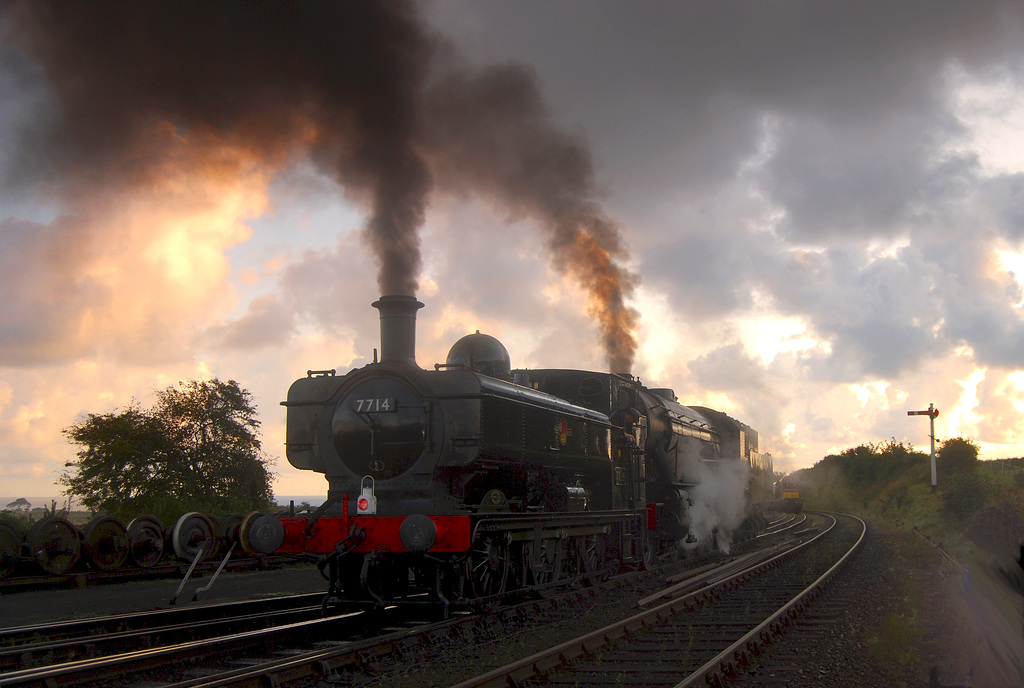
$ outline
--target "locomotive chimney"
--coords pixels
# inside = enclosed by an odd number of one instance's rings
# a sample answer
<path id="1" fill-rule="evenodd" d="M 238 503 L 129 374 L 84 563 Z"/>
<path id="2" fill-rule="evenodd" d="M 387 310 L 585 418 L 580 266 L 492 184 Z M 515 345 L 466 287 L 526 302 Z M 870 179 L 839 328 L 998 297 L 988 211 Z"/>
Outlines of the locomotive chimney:
<path id="1" fill-rule="evenodd" d="M 398 295 L 383 296 L 371 305 L 380 311 L 381 349 L 381 363 L 391 362 L 402 363 L 418 368 L 415 357 L 416 311 L 425 305 L 412 296 Z"/>

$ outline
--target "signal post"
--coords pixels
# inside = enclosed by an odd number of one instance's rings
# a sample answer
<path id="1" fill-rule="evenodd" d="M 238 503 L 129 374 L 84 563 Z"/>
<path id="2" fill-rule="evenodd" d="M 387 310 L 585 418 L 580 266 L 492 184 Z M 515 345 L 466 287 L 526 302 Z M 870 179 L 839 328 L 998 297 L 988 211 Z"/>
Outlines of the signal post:
<path id="1" fill-rule="evenodd" d="M 934 422 L 939 413 L 938 409 L 934 408 L 934 404 L 930 404 L 928 410 L 916 411 L 908 411 L 907 416 L 924 415 L 929 416 L 930 422 L 930 431 L 931 449 L 930 453 L 931 467 L 931 488 L 933 492 L 936 490 L 937 480 L 935 450 L 935 443 Z"/>

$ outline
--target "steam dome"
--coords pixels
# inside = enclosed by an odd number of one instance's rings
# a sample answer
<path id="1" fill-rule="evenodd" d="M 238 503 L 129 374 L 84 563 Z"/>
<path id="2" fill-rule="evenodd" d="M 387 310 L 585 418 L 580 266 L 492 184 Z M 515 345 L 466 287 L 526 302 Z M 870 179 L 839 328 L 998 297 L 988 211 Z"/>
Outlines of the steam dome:
<path id="1" fill-rule="evenodd" d="M 464 367 L 481 374 L 505 380 L 511 380 L 511 366 L 509 354 L 504 346 L 495 337 L 478 332 L 465 336 L 453 345 L 448 355 L 446 363 L 450 367 Z"/>

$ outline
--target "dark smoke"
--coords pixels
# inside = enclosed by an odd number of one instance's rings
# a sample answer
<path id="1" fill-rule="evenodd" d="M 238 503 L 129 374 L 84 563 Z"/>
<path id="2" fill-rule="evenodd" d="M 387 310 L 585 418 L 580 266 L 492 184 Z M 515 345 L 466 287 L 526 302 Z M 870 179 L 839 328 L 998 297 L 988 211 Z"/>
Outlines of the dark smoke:
<path id="1" fill-rule="evenodd" d="M 382 294 L 415 295 L 421 262 L 419 233 L 435 178 L 446 189 L 463 188 L 482 193 L 510 214 L 532 217 L 546 228 L 556 267 L 587 290 L 613 371 L 629 371 L 635 351 L 636 314 L 625 305 L 637 278 L 625 268 L 619 228 L 600 210 L 587 143 L 556 128 L 546 110 L 533 73 L 518 65 L 476 70 L 461 65 L 451 49 L 427 30 L 414 4 L 404 2 L 216 3 L 125 0 L 94 3 L 31 1 L 2 3 L 2 40 L 21 49 L 44 68 L 58 105 L 54 121 L 24 133 L 21 174 L 35 164 L 35 173 L 67 190 L 87 184 L 132 185 L 155 169 L 153 129 L 169 122 L 179 134 L 209 133 L 211 140 L 243 147 L 271 167 L 283 166 L 293 155 L 306 154 L 331 174 L 350 197 L 368 208 L 366 235 L 380 265 L 378 283 Z"/>
<path id="2" fill-rule="evenodd" d="M 411 6 L 399 3 L 341 2 L 299 4 L 119 1 L 96 3 L 31 2 L 9 4 L 5 40 L 21 47 L 44 66 L 61 107 L 56 128 L 42 132 L 31 155 L 52 160 L 62 176 L 92 175 L 97 165 L 114 174 L 134 175 L 145 162 L 136 158 L 154 124 L 167 120 L 184 133 L 209 126 L 234 145 L 241 145 L 275 165 L 300 141 L 348 192 L 371 208 L 367 236 L 381 264 L 379 283 L 382 293 L 414 294 L 420 263 L 418 227 L 422 224 L 431 177 L 412 144 L 421 85 L 433 51 Z"/>
<path id="3" fill-rule="evenodd" d="M 587 142 L 556 127 L 545 107 L 534 71 L 520 65 L 502 65 L 474 71 L 462 66 L 453 58 L 428 91 L 425 121 L 430 122 L 426 149 L 439 183 L 484 194 L 513 217 L 530 217 L 546 228 L 555 266 L 583 287 L 590 297 L 589 311 L 597 320 L 611 371 L 630 372 L 636 349 L 635 330 L 638 315 L 624 303 L 636 287 L 637 277 L 621 264 L 627 256 L 618 227 L 600 208 L 592 159 Z"/>

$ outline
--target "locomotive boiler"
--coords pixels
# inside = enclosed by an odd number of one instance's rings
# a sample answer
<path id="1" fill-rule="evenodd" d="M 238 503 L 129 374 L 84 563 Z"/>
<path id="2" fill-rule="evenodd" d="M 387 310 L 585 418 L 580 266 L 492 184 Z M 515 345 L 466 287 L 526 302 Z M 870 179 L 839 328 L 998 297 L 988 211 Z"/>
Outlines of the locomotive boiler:
<path id="1" fill-rule="evenodd" d="M 292 384 L 287 396 L 287 458 L 294 467 L 324 474 L 328 482 L 327 500 L 309 517 L 264 517 L 253 527 L 252 540 L 261 551 L 316 555 L 329 586 L 327 602 L 480 604 L 518 589 L 539 590 L 577 580 L 604 576 L 624 566 L 645 567 L 676 553 L 680 542 L 697 540 L 690 513 L 712 463 L 741 466 L 748 479 L 751 465 L 760 462 L 756 432 L 722 413 L 681 406 L 669 390 L 649 390 L 629 375 L 570 370 L 512 370 L 508 352 L 498 340 L 478 332 L 458 340 L 444 363 L 422 370 L 415 361 L 415 313 L 424 305 L 410 296 L 384 296 L 372 305 L 380 311 L 381 359 L 339 377 L 333 370 L 312 371 Z"/>

